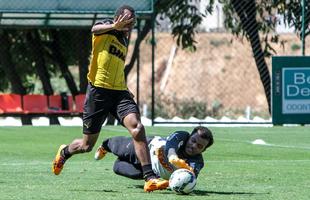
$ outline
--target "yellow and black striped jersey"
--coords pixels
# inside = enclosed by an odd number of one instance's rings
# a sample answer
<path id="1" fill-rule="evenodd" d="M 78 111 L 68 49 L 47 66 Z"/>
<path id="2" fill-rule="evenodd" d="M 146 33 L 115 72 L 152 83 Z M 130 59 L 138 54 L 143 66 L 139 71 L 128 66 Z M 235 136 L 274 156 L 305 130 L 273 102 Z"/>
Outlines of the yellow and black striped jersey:
<path id="1" fill-rule="evenodd" d="M 92 39 L 92 52 L 90 60 L 89 71 L 87 77 L 89 82 L 91 82 L 94 86 L 108 89 L 119 90 L 128 90 L 125 81 L 124 69 L 125 63 L 125 59 L 127 52 L 128 40 L 122 32 L 114 30 L 107 32 L 103 34 L 97 35 L 93 34 Z M 95 24 L 111 23 L 110 24 L 114 22 L 111 20 L 106 20 L 99 22 Z"/>

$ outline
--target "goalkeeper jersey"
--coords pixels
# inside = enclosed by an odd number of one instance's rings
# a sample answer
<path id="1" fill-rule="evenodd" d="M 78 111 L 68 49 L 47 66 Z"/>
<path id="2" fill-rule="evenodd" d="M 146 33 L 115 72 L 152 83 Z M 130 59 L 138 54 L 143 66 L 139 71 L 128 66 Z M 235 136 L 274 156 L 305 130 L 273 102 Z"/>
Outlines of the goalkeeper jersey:
<path id="1" fill-rule="evenodd" d="M 187 164 L 193 168 L 197 178 L 200 171 L 204 166 L 204 162 L 203 158 L 201 154 L 194 156 L 188 157 L 183 154 L 184 148 L 188 139 L 189 139 L 190 135 L 188 132 L 182 131 L 176 131 L 171 135 L 166 138 L 155 136 L 149 144 L 150 154 L 151 158 L 152 168 L 156 175 L 164 179 L 169 180 L 170 176 L 176 169 L 173 165 L 169 163 L 167 155 L 170 148 L 174 148 L 179 158 L 185 160 Z"/>
<path id="2" fill-rule="evenodd" d="M 97 35 L 93 33 L 92 40 L 92 51 L 90 59 L 89 71 L 87 77 L 89 82 L 94 86 L 108 89 L 117 90 L 128 90 L 125 81 L 124 69 L 125 63 L 125 59 L 127 52 L 128 40 L 122 32 L 114 30 L 101 34 Z M 114 21 L 107 19 L 97 23 L 95 24 L 112 24 Z"/>

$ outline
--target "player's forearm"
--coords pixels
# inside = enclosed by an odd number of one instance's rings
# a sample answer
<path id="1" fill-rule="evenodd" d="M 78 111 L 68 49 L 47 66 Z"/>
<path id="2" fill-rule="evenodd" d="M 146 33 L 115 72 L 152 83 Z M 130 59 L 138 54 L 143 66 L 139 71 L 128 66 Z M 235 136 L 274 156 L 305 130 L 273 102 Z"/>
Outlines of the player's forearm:
<path id="1" fill-rule="evenodd" d="M 176 153 L 175 150 L 176 149 L 170 148 L 168 151 L 168 159 L 170 163 L 178 168 L 184 168 L 189 170 L 193 172 L 193 168 L 188 165 L 185 160 L 179 158 Z"/>
<path id="2" fill-rule="evenodd" d="M 92 33 L 95 34 L 102 34 L 114 29 L 114 24 L 97 24 L 99 25 L 94 25 L 91 30 Z"/>
<path id="3" fill-rule="evenodd" d="M 170 148 L 169 147 L 167 155 L 168 159 L 169 160 L 174 159 L 172 158 L 178 157 L 175 150 L 176 149 Z"/>

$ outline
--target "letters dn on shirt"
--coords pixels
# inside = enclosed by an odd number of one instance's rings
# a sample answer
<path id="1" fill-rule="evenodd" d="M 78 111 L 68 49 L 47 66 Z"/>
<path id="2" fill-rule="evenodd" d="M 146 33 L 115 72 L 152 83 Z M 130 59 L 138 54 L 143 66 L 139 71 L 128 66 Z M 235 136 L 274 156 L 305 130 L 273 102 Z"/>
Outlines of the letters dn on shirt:
<path id="1" fill-rule="evenodd" d="M 117 46 L 118 46 L 117 43 L 116 43 L 112 41 L 112 43 L 109 48 L 109 54 L 113 55 L 119 58 L 124 61 L 125 61 L 125 53 L 122 52 Z"/>

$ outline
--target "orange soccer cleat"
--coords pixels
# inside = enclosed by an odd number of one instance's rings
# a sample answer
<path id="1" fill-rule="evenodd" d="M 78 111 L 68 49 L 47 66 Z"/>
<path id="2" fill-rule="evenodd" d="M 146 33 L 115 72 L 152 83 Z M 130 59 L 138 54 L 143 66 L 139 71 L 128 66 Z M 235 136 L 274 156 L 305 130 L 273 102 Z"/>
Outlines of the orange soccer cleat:
<path id="1" fill-rule="evenodd" d="M 55 160 L 54 158 L 53 163 L 52 170 L 55 175 L 59 175 L 63 168 L 64 164 L 66 160 L 61 154 L 61 152 L 67 145 L 64 144 L 60 146 L 56 155 Z"/>
<path id="2" fill-rule="evenodd" d="M 100 160 L 105 157 L 105 156 L 108 152 L 104 149 L 105 148 L 101 146 L 97 148 L 94 158 L 96 159 L 94 160 Z"/>
<path id="3" fill-rule="evenodd" d="M 149 192 L 151 192 L 155 190 L 161 190 L 166 189 L 169 185 L 169 181 L 165 180 L 161 180 L 156 178 L 152 178 L 145 182 L 144 189 L 144 191 Z"/>

